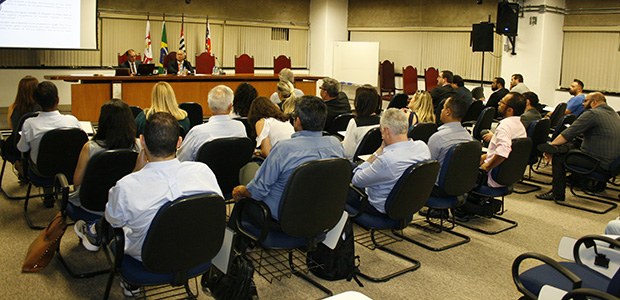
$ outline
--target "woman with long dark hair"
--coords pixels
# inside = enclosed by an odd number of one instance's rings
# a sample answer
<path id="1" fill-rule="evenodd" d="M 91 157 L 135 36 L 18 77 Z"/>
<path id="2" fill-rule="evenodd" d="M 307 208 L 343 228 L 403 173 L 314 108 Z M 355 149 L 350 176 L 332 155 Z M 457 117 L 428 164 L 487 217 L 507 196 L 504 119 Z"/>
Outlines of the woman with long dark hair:
<path id="1" fill-rule="evenodd" d="M 15 101 L 8 107 L 7 116 L 7 120 L 9 129 L 15 128 L 18 124 L 23 115 L 27 113 L 41 110 L 41 107 L 36 102 L 34 98 L 34 92 L 39 82 L 37 79 L 31 76 L 25 76 L 20 80 Z"/>
<path id="2" fill-rule="evenodd" d="M 279 141 L 285 139 L 289 139 L 294 132 L 294 128 L 290 123 L 287 116 L 274 104 L 267 97 L 258 97 L 252 102 L 248 116 L 248 122 L 251 127 L 255 129 L 256 135 L 257 147 L 260 147 L 260 155 L 263 157 L 267 157 L 272 147 Z"/>

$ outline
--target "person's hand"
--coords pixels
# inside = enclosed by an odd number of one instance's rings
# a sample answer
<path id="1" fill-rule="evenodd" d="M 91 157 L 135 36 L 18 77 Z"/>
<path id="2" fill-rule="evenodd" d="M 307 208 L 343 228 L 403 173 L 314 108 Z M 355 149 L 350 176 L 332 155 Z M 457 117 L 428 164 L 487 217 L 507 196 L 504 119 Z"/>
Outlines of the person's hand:
<path id="1" fill-rule="evenodd" d="M 482 136 L 482 139 L 486 142 L 490 142 L 491 138 L 492 140 L 493 135 L 493 134 L 494 133 L 490 132 Z"/>
<path id="2" fill-rule="evenodd" d="M 232 193 L 233 198 L 235 201 L 239 201 L 240 199 L 250 197 L 250 194 L 246 187 L 247 186 L 241 185 L 234 187 Z"/>

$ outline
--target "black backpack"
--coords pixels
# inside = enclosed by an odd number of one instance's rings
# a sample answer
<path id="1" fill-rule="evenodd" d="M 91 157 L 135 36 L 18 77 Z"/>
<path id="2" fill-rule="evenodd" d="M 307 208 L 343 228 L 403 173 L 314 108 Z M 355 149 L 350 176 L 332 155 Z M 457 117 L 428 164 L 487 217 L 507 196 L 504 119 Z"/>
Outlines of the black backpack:
<path id="1" fill-rule="evenodd" d="M 355 280 L 361 288 L 363 285 L 356 276 L 359 272 L 359 256 L 355 255 L 353 227 L 351 221 L 347 218 L 342 235 L 333 251 L 323 243 L 319 243 L 314 250 L 308 252 L 306 261 L 309 269 L 313 274 L 320 278 L 332 281 L 344 279 L 348 281 Z"/>
<path id="2" fill-rule="evenodd" d="M 253 281 L 254 267 L 251 261 L 243 255 L 236 252 L 230 264 L 227 274 L 212 266 L 207 273 L 203 275 L 201 282 L 202 286 L 209 289 L 213 297 L 217 300 L 242 300 L 257 299 L 258 295 Z"/>

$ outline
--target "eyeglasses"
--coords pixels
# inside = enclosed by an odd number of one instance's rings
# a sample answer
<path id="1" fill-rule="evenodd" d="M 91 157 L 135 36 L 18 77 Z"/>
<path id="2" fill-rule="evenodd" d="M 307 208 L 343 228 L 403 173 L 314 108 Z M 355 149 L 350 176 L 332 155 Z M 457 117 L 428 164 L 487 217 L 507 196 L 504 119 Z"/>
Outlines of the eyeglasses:
<path id="1" fill-rule="evenodd" d="M 511 108 L 514 108 L 506 102 L 504 101 L 500 101 L 500 105 L 501 104 L 505 105 Z"/>

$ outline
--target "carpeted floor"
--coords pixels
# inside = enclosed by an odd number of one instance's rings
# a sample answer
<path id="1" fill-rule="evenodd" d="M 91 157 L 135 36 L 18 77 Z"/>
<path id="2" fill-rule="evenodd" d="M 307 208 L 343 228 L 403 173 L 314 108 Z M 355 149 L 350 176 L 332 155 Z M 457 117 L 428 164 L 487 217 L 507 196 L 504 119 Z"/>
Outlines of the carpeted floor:
<path id="1" fill-rule="evenodd" d="M 558 205 L 552 202 L 537 201 L 532 194 L 524 195 L 513 194 L 506 198 L 506 218 L 515 220 L 520 224 L 517 228 L 495 235 L 484 235 L 462 227 L 457 227 L 456 231 L 469 235 L 472 241 L 462 246 L 441 252 L 432 252 L 406 242 L 389 245 L 419 260 L 422 265 L 418 270 L 384 283 L 373 283 L 363 280 L 364 288 L 358 287 L 355 283 L 344 281 L 331 282 L 318 280 L 337 293 L 354 289 L 374 299 L 514 299 L 519 297 L 511 278 L 511 264 L 515 257 L 524 252 L 533 251 L 556 257 L 557 245 L 561 236 L 579 237 L 587 234 L 602 233 L 607 222 L 619 215 L 617 210 L 601 215 L 584 212 Z M 23 201 L 5 199 L 4 194 L 0 200 L 0 261 L 2 273 L 0 299 L 98 299 L 102 297 L 108 275 L 87 279 L 72 279 L 56 259 L 40 273 L 24 274 L 20 272 L 23 259 L 29 244 L 40 233 L 27 228 L 22 213 Z M 285 278 L 270 283 L 256 274 L 255 279 L 260 297 L 264 299 L 319 299 L 326 295 L 298 278 Z M 63 239 L 61 248 L 67 260 L 85 270 L 106 267 L 106 261 L 103 253 L 89 253 L 82 248 L 70 226 Z M 384 274 L 395 268 L 406 266 L 403 262 L 379 251 L 371 251 L 356 243 L 357 254 L 361 256 L 361 270 L 372 273 Z M 39 199 L 34 199 L 30 208 L 35 221 L 46 224 L 55 213 L 55 209 L 45 209 Z M 2 185 L 9 194 L 25 194 L 26 187 L 19 184 L 8 166 Z M 112 299 L 123 299 L 117 278 L 112 289 Z M 409 227 L 404 233 L 413 237 L 420 236 L 421 231 Z M 201 291 L 199 299 L 212 299 L 209 295 Z M 362 229 L 356 227 L 356 233 L 361 233 Z"/>

